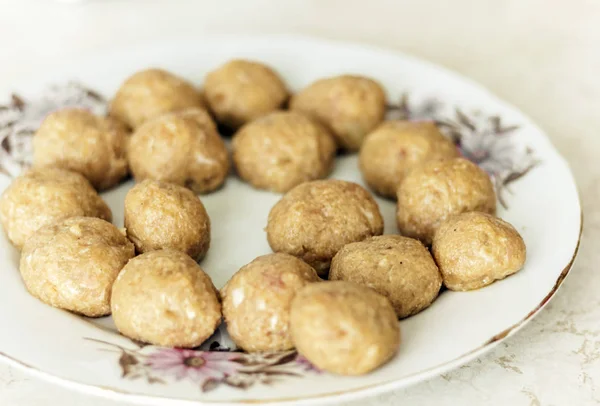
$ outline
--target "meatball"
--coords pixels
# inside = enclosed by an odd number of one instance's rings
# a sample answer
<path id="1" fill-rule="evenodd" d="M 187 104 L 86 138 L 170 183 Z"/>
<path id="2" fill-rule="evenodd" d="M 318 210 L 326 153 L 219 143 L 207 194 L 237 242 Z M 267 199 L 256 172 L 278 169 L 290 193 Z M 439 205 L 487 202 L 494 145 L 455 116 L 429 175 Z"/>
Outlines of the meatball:
<path id="1" fill-rule="evenodd" d="M 459 152 L 453 142 L 443 135 L 434 123 L 429 121 L 386 121 L 375 130 L 367 136 L 360 150 L 359 161 L 360 169 L 367 184 L 377 193 L 383 196 L 395 198 L 398 186 L 409 170 L 427 161 L 434 159 L 448 159 L 460 156 Z"/>
<path id="2" fill-rule="evenodd" d="M 13 180 L 11 184 L 4 192 L 0 198 L 0 219 L 8 238 L 15 247 L 21 249 L 26 240 L 40 228 L 62 219 L 79 216 L 96 217 L 109 221 L 113 220 L 110 209 L 84 177 L 78 173 L 56 168 L 44 168 L 42 169 L 31 169 Z"/>
<path id="3" fill-rule="evenodd" d="M 246 125 L 236 133 L 233 139 L 233 160 L 240 177 L 259 189 L 266 189 L 278 192 L 286 192 L 301 183 L 326 177 L 330 173 L 334 163 L 336 147 L 333 138 L 323 127 L 302 114 L 291 112 L 275 112 L 262 117 Z"/>
<path id="4" fill-rule="evenodd" d="M 344 375 L 359 375 L 367 373 L 388 361 L 397 351 L 400 341 L 400 329 L 394 310 L 388 299 L 367 287 L 343 281 L 309 284 L 298 292 L 292 302 L 290 314 L 291 335 L 298 352 L 319 368 L 334 373 Z"/>
<path id="5" fill-rule="evenodd" d="M 118 276 L 113 286 L 111 304 L 113 319 L 117 328 L 123 335 L 136 340 L 162 346 L 188 348 L 197 347 L 214 333 L 221 321 L 221 307 L 216 290 L 209 277 L 192 258 L 181 252 L 173 250 L 159 250 L 140 255 L 129 261 Z"/>
<path id="6" fill-rule="evenodd" d="M 194 193 L 187 189 L 174 184 L 159 181 L 145 180 L 132 188 L 127 194 L 125 199 L 124 220 L 127 236 L 135 245 L 137 252 L 142 253 L 156 250 L 169 249 L 181 251 L 198 261 L 202 259 L 208 251 L 210 243 L 210 220 L 203 204 Z"/>
<path id="7" fill-rule="evenodd" d="M 494 187 L 487 173 L 475 164 L 463 158 L 453 158 L 455 159 L 430 161 L 409 172 L 400 185 L 397 194 L 397 221 L 399 230 L 403 235 L 419 239 L 426 244 L 431 244 L 434 232 L 444 220 L 453 215 L 471 211 L 479 211 L 495 214 L 496 208 L 496 197 Z"/>
<path id="8" fill-rule="evenodd" d="M 110 115 L 119 118 L 130 127 L 135 129 L 147 121 L 163 114 L 193 107 L 204 108 L 204 104 L 201 93 L 190 83 L 181 78 L 162 69 L 147 69 L 136 73 L 128 78 L 120 87 L 110 105 Z"/>
<path id="9" fill-rule="evenodd" d="M 292 97 L 290 104 L 291 109 L 305 113 L 319 120 L 331 130 L 336 139 L 338 146 L 350 151 L 358 151 L 366 135 L 383 121 L 386 110 L 386 95 L 380 84 L 371 79 L 365 77 L 348 75 L 334 77 L 318 80 Z"/>
<path id="10" fill-rule="evenodd" d="M 33 139 L 33 163 L 35 167 L 59 167 L 80 173 L 86 177 L 95 188 L 100 190 L 109 188 L 115 185 L 127 175 L 128 169 L 126 154 L 126 147 L 128 139 L 128 132 L 123 124 L 112 118 L 96 116 L 87 110 L 81 109 L 63 109 L 50 114 L 45 118 Z"/>
<path id="11" fill-rule="evenodd" d="M 101 219 L 89 217 L 71 217 L 41 228 L 25 243 L 20 262 L 20 271 L 27 290 L 35 297 L 49 305 L 91 317 L 98 317 L 110 314 L 110 303 L 112 286 L 117 276 L 128 260 L 134 257 L 134 245 L 115 226 Z"/>
<path id="12" fill-rule="evenodd" d="M 221 291 L 223 306 L 223 313 L 230 336 L 237 345 L 247 351 L 282 351 L 294 348 L 289 331 L 289 312 L 291 301 L 298 290 L 310 283 L 320 281 L 314 269 L 304 262 L 297 258 L 287 254 L 275 253 L 258 257 L 250 263 L 241 268 L 232 278 Z"/>
<path id="13" fill-rule="evenodd" d="M 326 274 L 332 258 L 346 244 L 363 240 L 369 237 L 382 234 L 384 224 L 378 205 L 370 194 L 358 184 L 340 180 L 319 180 L 304 183 L 290 190 L 270 211 L 266 228 L 269 245 L 276 252 L 284 252 L 298 257 L 308 263 L 321 275 Z"/>
<path id="14" fill-rule="evenodd" d="M 129 147 L 129 160 L 132 173 L 137 180 L 150 179 L 166 181 L 187 187 L 198 193 L 207 193 L 217 189 L 224 183 L 230 168 L 229 158 L 227 148 L 218 133 L 215 124 L 205 111 L 198 109 L 188 109 L 180 112 L 167 114 L 148 122 L 133 133 Z"/>
<path id="15" fill-rule="evenodd" d="M 441 223 L 434 236 L 432 250 L 434 256 L 440 268 L 445 286 L 450 290 L 463 291 L 478 289 L 517 272 L 523 267 L 526 259 L 526 246 L 521 236 L 513 226 L 500 219 L 485 213 L 477 212 L 470 212 L 453 216 Z"/>
<path id="16" fill-rule="evenodd" d="M 363 241 L 349 244 L 343 247 L 333 258 L 329 275 L 329 280 L 343 280 L 367 286 L 388 298 L 392 304 L 399 318 L 403 318 L 414 315 L 426 308 L 437 298 L 442 283 L 442 279 L 437 266 L 427 248 L 419 241 L 411 238 L 394 235 L 386 235 L 373 237 Z"/>
<path id="17" fill-rule="evenodd" d="M 281 78 L 270 68 L 261 63 L 244 60 L 232 60 L 207 75 L 205 79 L 204 88 L 205 96 L 211 110 L 219 122 L 230 128 L 234 129 L 258 117 L 273 111 L 281 107 L 288 97 L 288 93 L 285 85 Z"/>

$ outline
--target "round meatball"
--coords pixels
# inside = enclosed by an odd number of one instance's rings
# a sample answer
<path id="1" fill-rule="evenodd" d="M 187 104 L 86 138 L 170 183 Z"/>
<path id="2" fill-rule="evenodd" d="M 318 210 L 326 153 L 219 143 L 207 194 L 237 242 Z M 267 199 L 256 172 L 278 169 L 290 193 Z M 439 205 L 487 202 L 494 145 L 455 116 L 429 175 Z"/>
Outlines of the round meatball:
<path id="1" fill-rule="evenodd" d="M 91 317 L 98 317 L 110 314 L 110 303 L 112 286 L 122 268 L 135 254 L 133 244 L 113 225 L 101 219 L 89 217 L 72 217 L 41 228 L 25 243 L 20 262 L 20 271 L 27 290 L 35 297 L 49 305 Z"/>
<path id="2" fill-rule="evenodd" d="M 437 298 L 442 283 L 442 279 L 437 266 L 427 248 L 419 241 L 411 238 L 394 235 L 386 235 L 373 237 L 363 241 L 349 244 L 343 247 L 333 258 L 329 275 L 329 280 L 343 280 L 367 286 L 388 298 L 392 304 L 399 318 L 404 318 L 413 315 L 425 309 Z"/>
<path id="3" fill-rule="evenodd" d="M 132 188 L 126 195 L 124 211 L 124 222 L 128 238 L 135 244 L 137 252 L 142 253 L 156 250 L 169 249 L 181 251 L 198 261 L 202 259 L 208 251 L 210 243 L 210 220 L 203 204 L 194 193 L 187 189 L 174 184 L 159 181 L 145 180 Z"/>
<path id="4" fill-rule="evenodd" d="M 74 171 L 80 173 L 86 177 L 95 188 L 100 190 L 112 187 L 127 175 L 128 169 L 126 154 L 126 147 L 128 139 L 128 132 L 123 124 L 112 118 L 96 116 L 87 110 L 81 109 L 63 109 L 50 114 L 45 118 L 33 139 L 33 163 L 35 167 L 57 167 Z"/>
<path id="5" fill-rule="evenodd" d="M 232 60 L 207 75 L 204 84 L 205 96 L 211 110 L 219 122 L 230 128 L 236 128 L 258 117 L 273 111 L 281 107 L 288 97 L 286 87 L 281 78 L 269 67 L 257 62 L 242 60 Z"/>
<path id="6" fill-rule="evenodd" d="M 201 93 L 190 83 L 181 78 L 162 69 L 147 69 L 136 73 L 128 78 L 120 87 L 110 105 L 110 115 L 116 117 L 134 129 L 151 119 L 155 118 L 165 113 L 173 112 L 192 107 L 205 108 Z"/>
<path id="7" fill-rule="evenodd" d="M 462 291 L 478 289 L 517 272 L 523 267 L 526 259 L 526 246 L 521 236 L 513 226 L 500 219 L 485 213 L 477 212 L 469 212 L 450 217 L 439 226 L 433 239 L 432 252 L 439 266 L 446 287 L 451 290 Z"/>
<path id="8" fill-rule="evenodd" d="M 338 146 L 350 151 L 358 151 L 366 135 L 383 121 L 386 110 L 386 95 L 380 84 L 371 79 L 365 77 L 348 75 L 334 77 L 318 80 L 292 97 L 290 104 L 290 109 L 303 112 L 319 120 L 331 130 L 336 139 Z"/>
<path id="9" fill-rule="evenodd" d="M 298 257 L 314 267 L 320 275 L 324 275 L 328 270 L 331 260 L 342 247 L 349 243 L 363 240 L 369 237 L 382 234 L 384 224 L 378 205 L 370 194 L 358 184 L 340 180 L 320 180 L 304 183 L 290 190 L 270 211 L 266 230 L 269 244 L 273 251 L 287 253 Z"/>
<path id="10" fill-rule="evenodd" d="M 367 136 L 360 150 L 359 161 L 360 169 L 367 184 L 377 193 L 383 196 L 395 198 L 398 186 L 409 170 L 427 161 L 435 159 L 448 159 L 458 157 L 460 153 L 453 142 L 443 135 L 434 123 L 430 121 L 387 121 Z"/>
<path id="11" fill-rule="evenodd" d="M 90 184 L 81 174 L 57 168 L 45 168 L 41 169 L 31 169 L 13 180 L 11 184 L 4 192 L 0 198 L 0 219 L 8 238 L 15 247 L 21 249 L 26 240 L 40 228 L 62 219 L 78 216 L 97 217 L 108 221 L 112 221 L 112 214 L 109 208 Z"/>
<path id="12" fill-rule="evenodd" d="M 171 347 L 190 348 L 197 347 L 213 334 L 221 321 L 221 307 L 217 291 L 210 278 L 193 259 L 181 252 L 173 250 L 159 250 L 140 255 L 129 261 L 118 276 L 113 286 L 111 304 L 113 320 L 117 328 L 123 335 L 136 340 L 156 345 Z"/>
<path id="13" fill-rule="evenodd" d="M 397 221 L 399 230 L 403 235 L 419 239 L 426 244 L 431 244 L 434 232 L 444 220 L 453 215 L 471 211 L 479 211 L 495 214 L 496 208 L 496 196 L 494 187 L 487 173 L 475 164 L 463 158 L 456 158 L 448 160 L 429 161 L 408 173 L 399 187 L 397 193 Z"/>
<path id="14" fill-rule="evenodd" d="M 306 285 L 320 280 L 314 269 L 304 262 L 297 258 L 287 254 L 276 253 L 258 257 L 250 263 L 241 268 L 231 279 L 221 291 L 224 318 L 227 324 L 227 329 L 234 342 L 240 347 L 249 352 L 262 351 L 285 351 L 294 347 L 289 330 L 289 314 L 291 302 L 296 292 Z"/>
<path id="15" fill-rule="evenodd" d="M 236 133 L 233 139 L 233 159 L 239 176 L 257 188 L 270 190 L 278 192 L 286 192 L 301 183 L 326 177 L 330 173 L 334 163 L 336 147 L 333 138 L 323 127 L 302 114 L 291 112 L 275 112 L 262 117 L 246 125 Z"/>
<path id="16" fill-rule="evenodd" d="M 227 148 L 218 133 L 215 124 L 205 111 L 198 109 L 190 109 L 179 112 L 167 114 L 148 122 L 133 133 L 129 146 L 129 159 L 131 170 L 136 180 L 150 179 L 166 181 L 187 187 L 198 193 L 207 193 L 217 189 L 224 183 L 230 168 L 229 158 Z"/>
<path id="17" fill-rule="evenodd" d="M 343 281 L 336 281 L 308 285 L 297 293 L 292 302 L 290 314 L 290 324 L 292 337 L 298 352 L 319 368 L 329 372 L 344 375 L 361 375 L 371 371 L 388 361 L 397 351 L 400 341 L 400 329 L 394 310 L 388 299 L 367 287 Z"/>

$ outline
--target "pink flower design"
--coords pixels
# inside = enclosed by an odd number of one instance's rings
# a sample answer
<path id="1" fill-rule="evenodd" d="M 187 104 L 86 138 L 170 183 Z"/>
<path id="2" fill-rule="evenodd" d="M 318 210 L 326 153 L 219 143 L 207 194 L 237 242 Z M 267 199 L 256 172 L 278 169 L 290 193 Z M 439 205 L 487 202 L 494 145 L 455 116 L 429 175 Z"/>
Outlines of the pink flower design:
<path id="1" fill-rule="evenodd" d="M 208 352 L 183 349 L 162 349 L 148 356 L 146 363 L 147 366 L 156 371 L 168 375 L 174 375 L 177 380 L 188 378 L 201 384 L 209 380 L 221 380 L 236 373 L 242 365 L 233 361 L 240 357 L 238 353 L 222 352 Z"/>
<path id="2" fill-rule="evenodd" d="M 321 373 L 322 371 L 313 364 L 306 358 L 302 355 L 298 354 L 295 359 L 296 364 L 300 366 L 303 371 L 308 372 Z"/>

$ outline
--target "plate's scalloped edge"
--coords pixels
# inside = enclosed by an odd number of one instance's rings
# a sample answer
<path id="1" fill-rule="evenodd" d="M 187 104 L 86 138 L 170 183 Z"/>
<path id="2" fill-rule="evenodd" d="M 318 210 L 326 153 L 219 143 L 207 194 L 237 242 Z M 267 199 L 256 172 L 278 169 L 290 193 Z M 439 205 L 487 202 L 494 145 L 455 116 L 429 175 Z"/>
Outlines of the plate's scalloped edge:
<path id="1" fill-rule="evenodd" d="M 318 400 L 326 400 L 333 401 L 336 397 L 353 394 L 364 391 L 381 389 L 399 380 L 397 379 L 391 380 L 361 387 L 337 392 L 301 397 L 277 398 L 265 400 L 243 399 L 233 401 L 223 401 L 213 400 L 204 402 L 196 400 L 175 398 L 163 396 L 139 394 L 108 386 L 100 386 L 83 383 L 54 375 L 40 370 L 24 362 L 14 358 L 0 351 L 0 357 L 21 368 L 57 382 L 72 384 L 79 388 L 95 389 L 97 394 L 101 395 L 109 392 L 126 397 L 128 401 L 139 402 L 151 402 L 159 400 L 163 401 L 167 400 L 180 403 L 197 404 L 264 404 Z M 467 362 L 475 356 L 496 345 L 514 333 L 538 313 L 550 300 L 556 293 L 568 275 L 578 254 L 582 237 L 584 218 L 583 209 L 580 214 L 580 228 L 577 243 L 570 261 L 566 264 L 551 290 L 536 307 L 517 323 L 495 335 L 479 347 L 442 364 L 401 378 L 405 379 L 425 374 L 433 370 L 440 369 L 439 373 L 452 368 L 453 364 L 457 366 Z"/>

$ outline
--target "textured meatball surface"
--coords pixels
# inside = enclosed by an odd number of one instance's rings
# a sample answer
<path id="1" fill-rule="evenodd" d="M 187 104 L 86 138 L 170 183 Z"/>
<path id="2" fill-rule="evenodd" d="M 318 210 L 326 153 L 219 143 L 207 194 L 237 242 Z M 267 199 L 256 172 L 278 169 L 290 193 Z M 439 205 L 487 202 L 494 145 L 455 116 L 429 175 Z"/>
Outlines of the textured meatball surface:
<path id="1" fill-rule="evenodd" d="M 45 118 L 33 139 L 33 162 L 35 167 L 56 167 L 70 170 L 80 173 L 87 178 L 94 187 L 99 190 L 110 188 L 116 184 L 128 174 L 128 167 L 126 154 L 128 138 L 128 132 L 125 126 L 113 118 L 97 116 L 86 110 L 80 109 L 64 109 L 52 113 Z"/>
<path id="2" fill-rule="evenodd" d="M 297 293 L 292 302 L 291 311 L 291 333 L 298 352 L 319 368 L 329 372 L 344 375 L 359 375 L 367 373 L 388 361 L 396 352 L 400 343 L 400 329 L 395 312 L 388 299 L 367 287 L 343 281 L 309 284 Z"/>
<path id="3" fill-rule="evenodd" d="M 200 109 L 189 109 L 174 113 L 166 114 L 154 120 L 149 121 L 134 132 L 131 138 L 129 148 L 129 158 L 131 170 L 137 181 L 148 179 L 159 180 L 173 183 L 187 187 L 197 193 L 207 193 L 218 189 L 225 181 L 230 169 L 230 164 L 228 152 L 224 142 L 219 135 L 215 125 L 208 113 Z"/>
<path id="4" fill-rule="evenodd" d="M 397 197 L 397 221 L 399 230 L 403 235 L 419 239 L 426 244 L 431 244 L 434 232 L 444 220 L 453 215 L 471 211 L 480 211 L 492 214 L 496 213 L 496 196 L 494 187 L 487 173 L 475 164 L 463 158 L 456 158 L 448 160 L 439 160 L 427 162 L 408 173 L 398 188 Z"/>
<path id="5" fill-rule="evenodd" d="M 370 238 L 366 240 L 346 245 L 333 258 L 329 275 L 329 280 L 343 280 L 367 286 L 388 298 L 394 307 L 398 317 L 403 318 L 416 314 L 429 306 L 438 296 L 442 283 L 442 279 L 437 266 L 427 248 L 419 241 L 411 238 L 394 235 L 384 235 Z"/>
<path id="6" fill-rule="evenodd" d="M 362 240 L 375 235 L 381 235 L 383 231 L 383 220 L 378 205 L 368 191 L 355 183 L 339 180 L 318 180 L 301 184 L 288 192 L 270 211 L 266 230 L 268 241 L 273 251 L 287 253 L 298 257 L 314 267 L 320 275 L 325 274 L 334 255 L 346 244 Z"/>
<path id="7" fill-rule="evenodd" d="M 27 241 L 23 249 L 20 264 L 20 272 L 26 287 L 32 295 L 49 305 L 91 317 L 104 316 L 110 314 L 111 289 L 116 277 L 127 262 L 135 255 L 133 244 L 113 225 L 101 219 L 89 217 L 72 217 L 41 228 Z"/>
<path id="8" fill-rule="evenodd" d="M 451 290 L 463 291 L 481 288 L 515 273 L 523 268 L 526 258 L 526 247 L 523 239 L 516 229 L 510 224 L 498 218 L 485 213 L 477 212 L 470 212 L 451 217 L 442 223 L 436 232 L 433 240 L 432 251 L 441 271 L 444 281 L 444 285 Z"/>
<path id="9" fill-rule="evenodd" d="M 405 176 L 410 170 L 423 163 L 433 159 L 448 159 L 458 157 L 459 151 L 451 140 L 444 136 L 432 121 L 387 121 L 368 134 L 360 150 L 359 164 L 363 177 L 369 186 L 377 193 L 386 197 L 396 198 L 397 188 Z"/>
<path id="10" fill-rule="evenodd" d="M 233 159 L 237 171 L 241 178 L 260 189 L 266 189 L 278 192 L 286 192 L 301 183 L 326 177 L 330 173 L 334 163 L 336 149 L 334 140 L 325 128 L 300 113 L 290 112 L 275 112 L 257 119 L 246 125 L 237 132 L 233 139 Z"/>
<path id="11" fill-rule="evenodd" d="M 211 110 L 219 122 L 230 128 L 236 128 L 256 118 L 280 108 L 289 96 L 284 82 L 274 70 L 263 64 L 258 62 L 237 59 L 226 63 L 206 76 L 204 86 L 205 96 Z"/>
<path id="12" fill-rule="evenodd" d="M 124 122 L 130 127 L 135 129 L 147 121 L 163 114 L 194 107 L 205 108 L 201 94 L 192 84 L 177 76 L 164 70 L 152 68 L 140 71 L 129 77 L 120 87 L 110 105 L 110 114 Z"/>
<path id="13" fill-rule="evenodd" d="M 113 319 L 117 328 L 123 335 L 136 340 L 162 346 L 188 348 L 197 347 L 213 334 L 221 321 L 221 307 L 216 290 L 210 278 L 191 257 L 181 252 L 173 250 L 158 250 L 140 255 L 129 261 L 118 276 L 113 286 L 111 304 Z"/>
<path id="14" fill-rule="evenodd" d="M 290 102 L 290 109 L 305 113 L 326 125 L 332 132 L 336 139 L 338 146 L 349 151 L 358 151 L 366 135 L 383 121 L 386 109 L 386 97 L 382 86 L 374 80 L 365 77 L 353 75 L 343 75 L 318 80 L 294 95 Z"/>
<path id="15" fill-rule="evenodd" d="M 26 240 L 40 228 L 66 218 L 80 216 L 97 217 L 111 222 L 112 214 L 109 208 L 90 184 L 81 174 L 57 168 L 44 168 L 42 169 L 31 169 L 13 180 L 0 198 L 0 219 L 6 234 L 14 246 L 21 249 Z"/>
<path id="16" fill-rule="evenodd" d="M 314 269 L 304 262 L 297 258 L 287 254 L 275 253 L 259 257 L 243 267 L 236 273 L 221 291 L 223 307 L 223 312 L 229 334 L 237 345 L 247 351 L 282 351 L 294 348 L 289 329 L 289 315 L 291 302 L 297 291 L 308 284 L 320 281 Z"/>
<path id="17" fill-rule="evenodd" d="M 193 192 L 183 187 L 173 184 L 159 181 L 145 180 L 132 188 L 127 194 L 125 200 L 124 219 L 127 236 L 135 245 L 139 253 L 163 249 L 172 249 L 184 252 L 196 260 L 201 260 L 208 251 L 210 243 L 210 220 L 203 204 Z"/>

